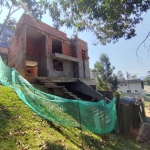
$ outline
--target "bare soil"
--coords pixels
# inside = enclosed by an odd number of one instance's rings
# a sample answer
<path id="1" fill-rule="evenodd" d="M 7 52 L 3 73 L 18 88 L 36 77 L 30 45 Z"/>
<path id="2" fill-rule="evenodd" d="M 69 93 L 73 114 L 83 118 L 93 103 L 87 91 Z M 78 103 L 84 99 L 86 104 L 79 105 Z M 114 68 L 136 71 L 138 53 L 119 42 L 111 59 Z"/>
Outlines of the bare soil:
<path id="1" fill-rule="evenodd" d="M 146 115 L 147 119 L 147 123 L 146 124 L 142 124 L 139 131 L 137 139 L 137 141 L 142 143 L 146 143 L 150 145 L 150 108 L 149 110 L 150 107 L 146 107 L 145 110 Z"/>

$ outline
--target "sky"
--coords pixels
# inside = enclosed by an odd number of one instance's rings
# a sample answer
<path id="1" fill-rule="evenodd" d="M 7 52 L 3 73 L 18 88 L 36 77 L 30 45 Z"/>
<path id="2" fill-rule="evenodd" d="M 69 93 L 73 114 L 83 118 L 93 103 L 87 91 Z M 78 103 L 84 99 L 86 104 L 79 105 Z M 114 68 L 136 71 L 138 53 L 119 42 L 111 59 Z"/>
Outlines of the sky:
<path id="1" fill-rule="evenodd" d="M 139 77 L 148 75 L 146 71 L 150 71 L 150 55 L 148 52 L 148 48 L 150 48 L 150 37 L 146 40 L 145 44 L 141 45 L 141 46 L 138 51 L 138 56 L 140 56 L 140 63 L 138 60 L 136 56 L 136 51 L 141 42 L 145 39 L 147 35 L 150 30 L 150 11 L 147 11 L 149 12 L 143 14 L 144 20 L 140 24 L 135 27 L 137 36 L 129 40 L 125 40 L 124 38 L 120 39 L 117 43 L 113 44 L 114 43 L 109 43 L 106 45 L 101 45 L 100 42 L 97 46 L 93 45 L 94 41 L 96 41 L 96 39 L 93 34 L 92 32 L 86 32 L 86 31 L 78 33 L 78 37 L 88 43 L 88 53 L 90 58 L 89 60 L 90 68 L 93 69 L 96 61 L 99 61 L 100 54 L 102 53 L 106 53 L 110 59 L 111 65 L 115 67 L 114 73 L 116 73 L 120 70 L 122 71 L 125 77 L 126 77 L 126 72 L 127 72 L 132 75 L 136 74 Z M 63 26 L 60 30 L 66 33 L 68 38 L 73 34 L 73 29 L 68 29 L 64 27 Z M 6 18 L 8 11 L 6 8 L 3 8 L 2 14 L 0 16 L 0 23 L 3 23 L 3 20 Z M 52 26 L 52 22 L 50 16 L 48 15 L 44 15 L 42 21 Z M 24 11 L 23 10 L 19 10 L 11 16 L 17 19 L 15 20 L 19 20 Z"/>

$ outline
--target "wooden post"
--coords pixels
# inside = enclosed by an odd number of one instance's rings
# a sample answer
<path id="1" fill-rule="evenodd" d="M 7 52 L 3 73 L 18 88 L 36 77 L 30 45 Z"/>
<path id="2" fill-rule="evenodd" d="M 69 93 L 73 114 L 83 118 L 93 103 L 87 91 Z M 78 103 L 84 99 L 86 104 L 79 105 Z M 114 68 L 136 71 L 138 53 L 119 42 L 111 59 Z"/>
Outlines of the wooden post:
<path id="1" fill-rule="evenodd" d="M 115 134 L 118 134 L 120 131 L 120 96 L 121 95 L 117 94 L 116 99 L 116 109 L 117 121 L 116 125 Z"/>

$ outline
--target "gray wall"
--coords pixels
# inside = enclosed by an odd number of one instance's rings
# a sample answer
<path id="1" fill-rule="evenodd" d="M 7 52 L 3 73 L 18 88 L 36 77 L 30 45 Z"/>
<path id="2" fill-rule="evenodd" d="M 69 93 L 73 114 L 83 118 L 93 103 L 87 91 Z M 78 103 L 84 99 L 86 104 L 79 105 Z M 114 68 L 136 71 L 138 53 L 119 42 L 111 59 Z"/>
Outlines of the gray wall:
<path id="1" fill-rule="evenodd" d="M 53 66 L 53 62 L 51 57 L 49 60 L 49 77 L 74 77 L 74 73 L 73 62 L 65 60 L 63 60 L 63 71 L 54 71 Z"/>
<path id="2" fill-rule="evenodd" d="M 53 68 L 53 63 L 52 58 L 49 58 L 49 62 L 48 67 L 49 65 L 48 71 L 49 69 L 49 75 L 47 76 L 52 77 L 67 77 L 84 78 L 83 64 L 83 60 L 81 60 L 78 64 L 77 62 L 75 66 L 75 63 L 71 61 L 63 60 L 63 71 L 55 71 Z M 89 64 L 89 60 L 86 60 L 85 63 L 85 72 L 86 78 L 90 78 Z"/>
<path id="3" fill-rule="evenodd" d="M 39 57 L 38 62 L 38 76 L 42 76 L 46 77 L 47 75 L 47 66 L 46 68 L 47 64 L 46 61 L 47 63 L 46 59 L 47 59 L 46 55 L 44 56 Z"/>
<path id="4" fill-rule="evenodd" d="M 81 60 L 79 64 L 79 78 L 84 78 L 84 74 L 83 65 L 83 60 Z M 89 60 L 86 60 L 85 63 L 85 76 L 86 78 L 90 78 L 89 64 Z"/>

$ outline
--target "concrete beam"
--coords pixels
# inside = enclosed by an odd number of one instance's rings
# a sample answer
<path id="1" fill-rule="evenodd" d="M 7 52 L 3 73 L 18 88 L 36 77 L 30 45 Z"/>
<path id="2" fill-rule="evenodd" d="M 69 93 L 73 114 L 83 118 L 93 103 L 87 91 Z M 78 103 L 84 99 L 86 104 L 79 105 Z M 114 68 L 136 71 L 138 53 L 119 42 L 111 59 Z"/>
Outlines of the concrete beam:
<path id="1" fill-rule="evenodd" d="M 80 59 L 73 57 L 62 54 L 57 53 L 53 53 L 53 54 L 49 56 L 53 59 L 62 60 L 66 60 L 76 62 L 80 62 Z"/>

